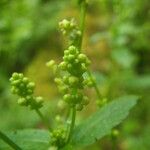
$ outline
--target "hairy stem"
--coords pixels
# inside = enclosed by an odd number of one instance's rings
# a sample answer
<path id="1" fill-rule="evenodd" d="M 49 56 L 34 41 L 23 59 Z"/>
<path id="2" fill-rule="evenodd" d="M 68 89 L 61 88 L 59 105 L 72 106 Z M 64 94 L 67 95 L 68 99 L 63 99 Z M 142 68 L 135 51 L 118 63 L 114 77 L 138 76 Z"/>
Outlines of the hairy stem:
<path id="1" fill-rule="evenodd" d="M 70 142 L 73 131 L 75 125 L 76 111 L 75 107 L 73 107 L 71 111 L 72 111 L 71 114 L 72 112 L 71 117 L 71 123 L 68 137 L 67 142 L 68 144 Z"/>
<path id="2" fill-rule="evenodd" d="M 51 130 L 51 128 L 47 120 L 43 115 L 41 111 L 38 109 L 35 110 L 38 115 L 47 127 L 49 130 L 50 132 Z"/>
<path id="3" fill-rule="evenodd" d="M 23 150 L 21 148 L 8 137 L 2 132 L 0 130 L 0 138 L 12 148 L 15 150 Z"/>

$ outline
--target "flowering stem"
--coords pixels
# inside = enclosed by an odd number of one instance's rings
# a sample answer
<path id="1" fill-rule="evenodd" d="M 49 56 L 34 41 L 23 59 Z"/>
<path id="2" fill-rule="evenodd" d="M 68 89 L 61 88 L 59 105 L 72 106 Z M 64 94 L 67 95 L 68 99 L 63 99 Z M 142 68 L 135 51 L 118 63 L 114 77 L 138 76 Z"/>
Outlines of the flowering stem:
<path id="1" fill-rule="evenodd" d="M 3 133 L 0 131 L 0 138 L 11 147 L 15 150 L 23 150 L 21 148 L 8 137 Z"/>
<path id="2" fill-rule="evenodd" d="M 71 115 L 72 118 L 70 128 L 68 137 L 67 142 L 68 144 L 70 142 L 73 131 L 75 125 L 76 111 L 75 107 L 73 107 L 72 110 L 72 115 L 71 113 L 72 117 Z"/>
<path id="3" fill-rule="evenodd" d="M 86 0 L 83 0 L 81 4 L 81 13 L 80 26 L 81 36 L 79 40 L 79 44 L 78 47 L 81 52 L 83 38 L 85 26 L 85 21 L 87 9 L 87 5 Z M 96 82 L 94 80 L 92 75 L 90 71 L 87 72 L 90 78 L 93 83 L 93 85 L 99 99 L 101 99 L 102 96 L 98 88 L 98 86 Z"/>
<path id="4" fill-rule="evenodd" d="M 50 132 L 51 130 L 51 128 L 47 120 L 39 109 L 35 109 L 36 112 L 41 119 L 48 128 Z"/>
<path id="5" fill-rule="evenodd" d="M 80 20 L 80 25 L 81 37 L 80 35 L 78 46 L 79 50 L 81 50 L 82 46 L 83 37 L 85 26 L 85 20 L 86 16 L 87 4 L 85 0 L 83 0 L 83 2 L 81 4 L 81 10 L 80 14 L 81 12 L 80 17 L 81 15 Z"/>
<path id="6" fill-rule="evenodd" d="M 77 42 L 77 46 L 80 52 L 81 50 L 82 44 L 83 36 L 85 25 L 86 10 L 87 6 L 85 0 L 83 0 L 83 2 L 81 4 L 81 13 L 80 17 L 81 15 L 80 22 L 80 27 L 81 35 L 78 41 Z M 69 143 L 70 142 L 73 131 L 75 124 L 76 114 L 76 110 L 75 106 L 70 110 L 72 111 L 71 114 L 72 112 L 71 117 L 71 123 L 69 132 L 67 140 L 66 144 L 67 143 Z"/>

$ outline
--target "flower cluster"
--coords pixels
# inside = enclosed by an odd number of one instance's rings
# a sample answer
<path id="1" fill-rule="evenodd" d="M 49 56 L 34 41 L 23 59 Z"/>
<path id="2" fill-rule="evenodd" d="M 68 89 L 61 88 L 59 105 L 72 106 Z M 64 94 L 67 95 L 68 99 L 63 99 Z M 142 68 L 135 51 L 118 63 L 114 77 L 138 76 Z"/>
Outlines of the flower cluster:
<path id="1" fill-rule="evenodd" d="M 42 107 L 43 102 L 43 98 L 41 97 L 37 97 L 33 96 L 34 91 L 35 87 L 35 83 L 34 82 L 30 82 L 28 78 L 26 77 L 21 73 L 13 73 L 12 77 L 10 79 L 11 84 L 12 88 L 11 89 L 12 93 L 17 95 L 19 96 L 18 103 L 19 104 L 23 106 L 30 106 L 31 109 L 38 109 Z"/>
<path id="2" fill-rule="evenodd" d="M 97 99 L 96 104 L 97 102 L 98 107 L 101 107 L 107 104 L 108 100 L 107 98 L 100 98 L 102 99 Z"/>
<path id="3" fill-rule="evenodd" d="M 57 146 L 59 149 L 59 147 L 63 147 L 66 141 L 66 132 L 63 128 L 59 128 L 54 130 L 50 133 L 51 140 L 52 141 L 50 141 L 52 146 Z"/>
<path id="4" fill-rule="evenodd" d="M 76 24 L 75 19 L 72 19 L 70 20 L 65 19 L 60 22 L 59 23 L 60 30 L 62 31 L 63 35 L 67 35 L 68 36 L 70 40 L 70 44 L 74 44 L 79 38 L 81 36 L 81 32 L 78 28 L 77 23 Z"/>
<path id="5" fill-rule="evenodd" d="M 58 85 L 59 90 L 64 94 L 63 99 L 66 102 L 71 106 L 69 107 L 76 107 L 76 110 L 82 110 L 83 106 L 88 104 L 89 102 L 88 97 L 83 95 L 83 90 L 88 84 L 88 79 L 84 78 L 83 74 L 86 72 L 90 63 L 90 62 L 86 55 L 79 52 L 79 51 L 75 46 L 71 46 L 66 50 L 65 49 L 64 54 L 63 61 L 57 66 L 64 72 L 63 76 L 59 78 L 55 78 L 55 81 Z"/>

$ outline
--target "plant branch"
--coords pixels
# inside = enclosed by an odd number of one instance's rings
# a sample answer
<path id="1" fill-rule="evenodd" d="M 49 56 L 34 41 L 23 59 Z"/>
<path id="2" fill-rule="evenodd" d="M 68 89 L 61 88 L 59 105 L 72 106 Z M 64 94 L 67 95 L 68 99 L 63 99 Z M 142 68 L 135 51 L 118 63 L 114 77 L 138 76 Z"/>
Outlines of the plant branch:
<path id="1" fill-rule="evenodd" d="M 86 0 L 83 0 L 80 5 L 81 7 L 81 11 L 80 26 L 81 36 L 79 40 L 79 44 L 78 47 L 81 52 L 82 46 L 83 37 L 84 33 L 85 25 L 85 21 L 87 9 L 87 5 Z M 87 72 L 89 76 L 93 83 L 94 87 L 95 90 L 99 99 L 102 97 L 102 96 L 98 88 L 98 86 L 94 79 L 93 78 L 93 77 L 90 71 Z"/>
<path id="2" fill-rule="evenodd" d="M 11 147 L 15 150 L 23 150 L 21 148 L 8 137 L 2 132 L 0 130 L 0 138 Z"/>
<path id="3" fill-rule="evenodd" d="M 85 20 L 86 16 L 87 4 L 85 0 L 83 0 L 80 5 L 81 9 L 80 14 L 81 18 L 80 16 L 80 24 L 79 28 L 80 26 L 81 35 L 79 39 L 78 46 L 80 52 L 80 49 L 81 51 L 83 38 L 85 26 Z"/>
<path id="4" fill-rule="evenodd" d="M 90 78 L 93 83 L 94 88 L 97 94 L 97 96 L 100 100 L 102 97 L 102 96 L 99 90 L 98 86 L 93 77 L 92 73 L 88 70 L 88 72 L 87 72 Z"/>
<path id="5" fill-rule="evenodd" d="M 48 128 L 50 132 L 51 130 L 51 128 L 47 120 L 39 109 L 35 109 L 36 112 L 41 119 Z"/>
<path id="6" fill-rule="evenodd" d="M 68 144 L 70 142 L 73 131 L 75 125 L 76 111 L 75 107 L 73 107 L 72 110 L 72 115 L 71 113 L 72 117 L 71 115 L 72 119 L 71 117 L 71 123 L 68 137 L 67 142 Z"/>

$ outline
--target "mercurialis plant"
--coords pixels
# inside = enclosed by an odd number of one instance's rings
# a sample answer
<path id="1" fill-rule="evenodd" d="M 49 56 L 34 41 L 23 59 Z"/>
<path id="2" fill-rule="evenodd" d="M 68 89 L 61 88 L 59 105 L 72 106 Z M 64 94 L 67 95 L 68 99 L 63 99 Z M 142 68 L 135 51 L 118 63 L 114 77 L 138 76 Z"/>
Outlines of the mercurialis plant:
<path id="1" fill-rule="evenodd" d="M 12 93 L 18 96 L 18 104 L 25 107 L 28 107 L 36 112 L 42 120 L 45 125 L 46 130 L 35 130 L 37 129 L 29 130 L 25 130 L 7 133 L 8 132 L 0 132 L 0 137 L 6 144 L 1 144 L 0 148 L 4 150 L 10 147 L 17 150 L 61 150 L 70 150 L 78 148 L 82 148 L 92 144 L 99 140 L 106 135 L 112 134 L 113 140 L 118 134 L 118 130 L 111 130 L 125 119 L 128 114 L 130 109 L 136 104 L 138 97 L 133 95 L 123 96 L 115 99 L 110 102 L 107 101 L 107 97 L 103 97 L 100 92 L 98 86 L 90 69 L 91 60 L 83 53 L 82 48 L 82 42 L 84 33 L 86 12 L 89 3 L 85 0 L 79 0 L 78 3 L 80 7 L 81 11 L 80 16 L 80 21 L 79 26 L 75 19 L 68 20 L 66 19 L 62 20 L 59 24 L 60 30 L 67 39 L 68 41 L 68 45 L 64 51 L 64 54 L 61 62 L 57 64 L 53 59 L 46 63 L 46 64 L 50 69 L 55 76 L 54 80 L 58 87 L 58 89 L 61 94 L 61 101 L 67 104 L 65 108 L 68 112 L 67 116 L 63 122 L 53 127 L 50 122 L 48 117 L 47 119 L 41 111 L 41 108 L 44 107 L 44 102 L 42 96 L 35 96 L 34 91 L 35 87 L 35 83 L 31 81 L 21 73 L 14 72 L 10 79 L 11 89 Z M 90 99 L 85 92 L 87 88 L 94 88 L 97 95 L 97 100 L 94 101 L 98 107 L 97 111 L 89 116 L 89 117 L 78 124 L 76 122 L 77 115 L 77 111 L 82 111 L 90 103 Z M 57 116 L 55 120 L 59 121 L 61 116 Z"/>

